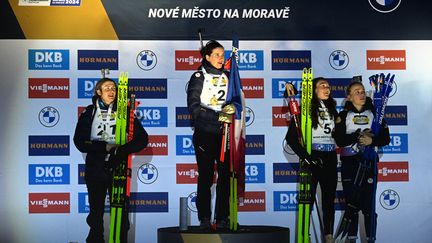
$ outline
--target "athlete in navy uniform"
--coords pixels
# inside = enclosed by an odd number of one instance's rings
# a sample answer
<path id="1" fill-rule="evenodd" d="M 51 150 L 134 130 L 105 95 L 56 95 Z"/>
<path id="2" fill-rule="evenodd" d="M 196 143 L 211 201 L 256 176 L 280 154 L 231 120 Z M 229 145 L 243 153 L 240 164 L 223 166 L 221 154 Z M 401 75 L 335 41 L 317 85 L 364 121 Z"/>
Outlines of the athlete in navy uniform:
<path id="1" fill-rule="evenodd" d="M 352 214 L 352 221 L 349 229 L 348 238 L 351 242 L 355 242 L 357 238 L 358 218 L 358 213 L 360 209 L 365 216 L 365 221 L 366 234 L 369 240 L 373 242 L 375 240 L 376 224 L 376 216 L 374 217 L 375 221 L 372 236 L 370 231 L 371 215 L 371 210 L 374 194 L 374 183 L 376 187 L 377 175 L 376 171 L 367 170 L 366 175 L 361 186 L 357 192 L 358 194 L 354 197 L 353 185 L 360 163 L 363 159 L 361 152 L 361 148 L 368 145 L 375 146 L 384 146 L 389 144 L 390 140 L 388 127 L 384 119 L 378 136 L 373 136 L 370 130 L 374 116 L 374 107 L 371 98 L 366 96 L 364 87 L 361 82 L 355 81 L 347 87 L 347 95 L 344 110 L 340 112 L 336 122 L 335 137 L 337 144 L 341 149 L 340 158 L 342 162 L 342 168 L 341 172 L 342 176 L 343 190 L 346 200 L 347 205 L 345 213 Z M 360 198 L 360 202 L 353 198 Z M 352 208 L 347 206 L 352 204 Z"/>

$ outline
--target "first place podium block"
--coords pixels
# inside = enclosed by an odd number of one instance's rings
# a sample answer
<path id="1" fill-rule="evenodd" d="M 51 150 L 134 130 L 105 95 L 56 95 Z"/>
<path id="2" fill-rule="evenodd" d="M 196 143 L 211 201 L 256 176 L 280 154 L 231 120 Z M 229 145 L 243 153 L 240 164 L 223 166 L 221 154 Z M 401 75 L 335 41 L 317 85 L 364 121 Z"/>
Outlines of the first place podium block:
<path id="1" fill-rule="evenodd" d="M 235 232 L 224 230 L 206 231 L 200 230 L 198 226 L 189 226 L 187 230 L 179 230 L 179 227 L 158 228 L 158 243 L 289 243 L 289 228 L 274 226 L 245 226 L 243 225 Z"/>

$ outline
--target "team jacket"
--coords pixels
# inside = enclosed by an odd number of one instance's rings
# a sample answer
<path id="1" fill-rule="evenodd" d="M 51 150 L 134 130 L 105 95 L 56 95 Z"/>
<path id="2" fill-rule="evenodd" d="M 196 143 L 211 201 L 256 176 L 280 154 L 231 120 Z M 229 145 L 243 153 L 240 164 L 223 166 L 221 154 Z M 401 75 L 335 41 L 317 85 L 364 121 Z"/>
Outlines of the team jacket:
<path id="1" fill-rule="evenodd" d="M 192 126 L 202 131 L 215 134 L 221 133 L 221 122 L 218 121 L 220 109 L 225 102 L 226 97 L 227 85 L 229 73 L 222 70 L 214 68 L 211 64 L 204 60 L 199 69 L 191 76 L 187 90 L 187 103 L 188 109 L 192 117 Z"/>
<path id="2" fill-rule="evenodd" d="M 107 182 L 110 178 L 110 169 L 106 161 L 106 156 L 108 153 L 106 150 L 106 146 L 107 142 L 103 141 L 90 140 L 93 121 L 96 113 L 96 105 L 93 104 L 86 107 L 86 108 L 80 116 L 77 123 L 74 136 L 74 143 L 78 150 L 83 153 L 86 153 L 85 160 L 85 180 L 102 181 Z M 122 154 L 129 154 L 140 151 L 148 145 L 148 135 L 137 118 L 134 118 L 134 134 L 133 139 L 122 146 Z M 129 121 L 129 110 L 128 115 L 127 121 Z"/>
<path id="3" fill-rule="evenodd" d="M 363 131 L 371 128 L 374 116 L 374 107 L 371 98 L 367 97 L 366 102 L 362 110 L 358 111 L 350 101 L 346 101 L 344 110 L 340 112 L 336 121 L 335 138 L 337 144 L 341 149 L 341 157 L 348 156 L 353 156 L 359 152 L 357 141 L 358 142 L 359 131 Z M 390 143 L 389 129 L 384 119 L 383 120 L 379 134 L 373 137 L 371 146 L 384 146 Z"/>

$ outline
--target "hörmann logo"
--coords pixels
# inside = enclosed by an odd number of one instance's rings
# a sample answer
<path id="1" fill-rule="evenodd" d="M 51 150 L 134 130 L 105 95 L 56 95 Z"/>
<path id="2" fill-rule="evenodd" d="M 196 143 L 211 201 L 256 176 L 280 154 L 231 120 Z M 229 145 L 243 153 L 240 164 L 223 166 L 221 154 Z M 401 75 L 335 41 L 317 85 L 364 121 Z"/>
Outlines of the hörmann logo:
<path id="1" fill-rule="evenodd" d="M 176 50 L 175 53 L 175 70 L 197 70 L 198 68 L 201 64 L 202 59 L 201 55 L 199 51 L 191 50 Z"/>
<path id="2" fill-rule="evenodd" d="M 189 112 L 187 107 L 176 107 L 176 127 L 191 127 L 191 120 L 192 118 Z"/>
<path id="3" fill-rule="evenodd" d="M 28 98 L 69 98 L 69 94 L 70 86 L 68 78 L 28 78 Z"/>
<path id="4" fill-rule="evenodd" d="M 46 136 L 30 135 L 28 138 L 28 148 L 29 150 L 28 155 L 31 156 L 69 156 L 70 152 L 70 145 L 69 136 L 65 135 L 52 135 Z"/>
<path id="5" fill-rule="evenodd" d="M 130 200 L 130 212 L 168 212 L 169 201 L 168 200 L 168 192 L 137 192 L 131 193 Z"/>
<path id="6" fill-rule="evenodd" d="M 78 50 L 78 70 L 100 70 L 105 68 L 111 70 L 118 70 L 119 61 L 118 54 L 118 50 Z"/>
<path id="7" fill-rule="evenodd" d="M 28 52 L 28 69 L 31 70 L 69 70 L 69 50 L 52 50 L 44 49 L 38 50 L 34 49 L 30 49 Z"/>
<path id="8" fill-rule="evenodd" d="M 70 213 L 70 193 L 29 193 L 29 213 Z"/>
<path id="9" fill-rule="evenodd" d="M 135 94 L 137 99 L 139 98 L 146 99 L 166 99 L 167 97 L 167 79 L 141 79 L 129 78 L 129 87 L 128 91 Z"/>
<path id="10" fill-rule="evenodd" d="M 367 69 L 370 70 L 406 70 L 406 50 L 367 50 Z"/>
<path id="11" fill-rule="evenodd" d="M 308 68 L 312 66 L 311 61 L 312 63 L 311 55 L 311 51 L 307 50 L 296 50 L 298 51 L 292 50 L 294 51 L 283 50 L 277 51 L 279 50 L 275 50 L 273 51 L 272 52 L 272 70 L 301 70 L 304 68 Z"/>

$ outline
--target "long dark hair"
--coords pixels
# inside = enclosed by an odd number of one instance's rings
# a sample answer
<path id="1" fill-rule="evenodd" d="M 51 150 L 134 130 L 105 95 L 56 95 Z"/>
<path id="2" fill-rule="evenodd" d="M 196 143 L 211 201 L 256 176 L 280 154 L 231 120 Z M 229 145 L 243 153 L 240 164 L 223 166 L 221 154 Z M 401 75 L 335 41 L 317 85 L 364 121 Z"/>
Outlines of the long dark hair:
<path id="1" fill-rule="evenodd" d="M 321 107 L 320 103 L 320 99 L 317 96 L 316 92 L 316 87 L 319 81 L 322 80 L 328 82 L 325 78 L 321 77 L 317 77 L 312 80 L 313 86 L 313 94 L 311 102 L 311 114 L 312 126 L 315 130 L 316 129 L 318 125 L 318 113 L 319 107 Z M 333 118 L 337 116 L 336 103 L 335 99 L 331 96 L 331 91 L 329 97 L 327 100 L 322 100 L 325 106 L 329 111 L 329 112 Z"/>

